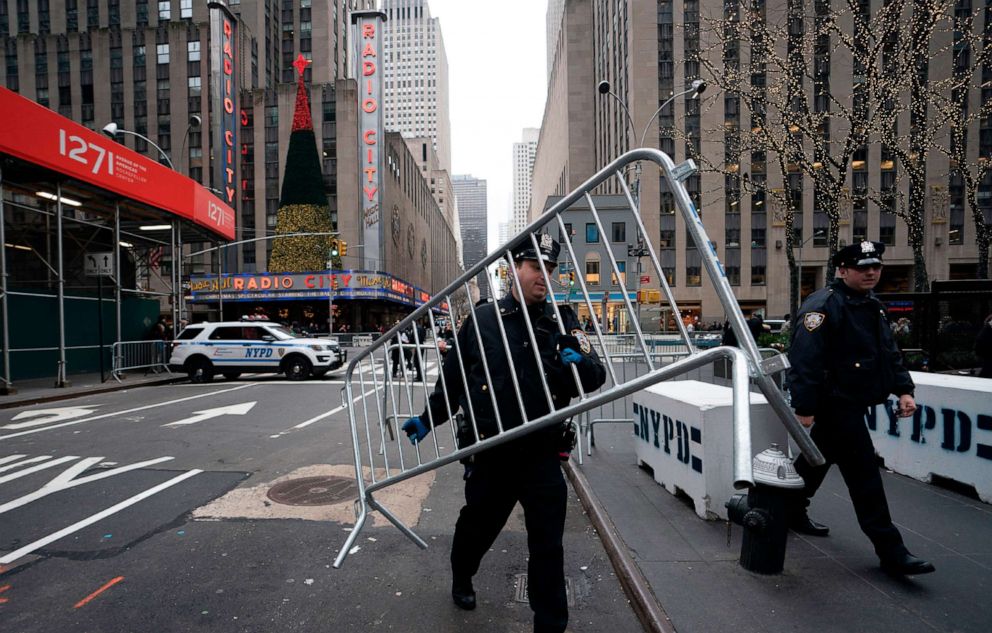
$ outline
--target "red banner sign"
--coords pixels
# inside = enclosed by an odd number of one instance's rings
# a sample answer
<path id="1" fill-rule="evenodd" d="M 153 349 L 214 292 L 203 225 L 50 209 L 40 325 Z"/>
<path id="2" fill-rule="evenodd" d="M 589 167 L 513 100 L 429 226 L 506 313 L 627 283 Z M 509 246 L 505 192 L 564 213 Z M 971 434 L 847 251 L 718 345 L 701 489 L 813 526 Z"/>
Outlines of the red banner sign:
<path id="1" fill-rule="evenodd" d="M 5 88 L 0 89 L 0 151 L 31 163 L 43 166 L 72 178 L 154 207 L 207 228 L 217 235 L 230 240 L 235 236 L 235 211 L 199 184 L 166 167 Z"/>

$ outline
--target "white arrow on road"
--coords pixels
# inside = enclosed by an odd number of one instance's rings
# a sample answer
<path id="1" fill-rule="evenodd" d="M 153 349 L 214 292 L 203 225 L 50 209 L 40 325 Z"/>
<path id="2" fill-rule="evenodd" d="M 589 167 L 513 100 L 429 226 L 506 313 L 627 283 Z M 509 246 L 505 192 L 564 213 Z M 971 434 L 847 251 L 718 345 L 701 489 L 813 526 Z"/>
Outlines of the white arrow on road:
<path id="1" fill-rule="evenodd" d="M 101 405 L 88 405 L 93 408 L 67 407 L 26 411 L 17 414 L 12 420 L 17 420 L 29 418 L 37 418 L 40 416 L 47 416 L 42 418 L 16 424 L 8 424 L 1 427 L 0 428 L 13 430 L 44 425 L 85 416 L 89 415 L 94 412 L 96 407 Z"/>
<path id="2" fill-rule="evenodd" d="M 162 426 L 169 427 L 194 424 L 208 419 L 224 415 L 244 415 L 248 412 L 255 406 L 256 401 L 195 412 L 194 415 L 188 418 L 171 423 Z"/>

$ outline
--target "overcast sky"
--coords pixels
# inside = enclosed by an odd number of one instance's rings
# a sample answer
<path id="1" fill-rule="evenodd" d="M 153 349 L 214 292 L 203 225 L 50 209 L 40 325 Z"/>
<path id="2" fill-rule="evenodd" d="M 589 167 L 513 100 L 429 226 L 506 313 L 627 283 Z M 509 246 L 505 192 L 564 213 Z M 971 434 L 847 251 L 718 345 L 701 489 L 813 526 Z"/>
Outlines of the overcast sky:
<path id="1" fill-rule="evenodd" d="M 512 202 L 512 144 L 521 140 L 522 129 L 526 127 L 540 128 L 546 93 L 545 0 L 502 0 L 498 2 L 483 2 L 463 0 L 429 0 L 431 16 L 439 18 L 449 65 L 450 114 L 452 134 L 453 174 L 467 174 L 488 180 L 489 250 L 497 246 L 497 222 L 508 220 Z"/>

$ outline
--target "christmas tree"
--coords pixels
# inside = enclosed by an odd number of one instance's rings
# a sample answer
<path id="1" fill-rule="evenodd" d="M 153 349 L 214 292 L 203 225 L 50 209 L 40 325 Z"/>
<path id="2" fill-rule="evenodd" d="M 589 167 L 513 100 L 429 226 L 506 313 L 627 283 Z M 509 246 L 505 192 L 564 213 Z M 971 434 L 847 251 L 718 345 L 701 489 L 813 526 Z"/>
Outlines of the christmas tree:
<path id="1" fill-rule="evenodd" d="M 294 116 L 280 198 L 275 232 L 277 236 L 298 233 L 329 233 L 333 230 L 327 197 L 324 191 L 321 165 L 311 118 L 309 101 L 303 78 L 303 72 L 309 62 L 301 54 L 294 63 L 299 75 Z M 274 238 L 268 271 L 281 273 L 326 270 L 331 235 Z"/>

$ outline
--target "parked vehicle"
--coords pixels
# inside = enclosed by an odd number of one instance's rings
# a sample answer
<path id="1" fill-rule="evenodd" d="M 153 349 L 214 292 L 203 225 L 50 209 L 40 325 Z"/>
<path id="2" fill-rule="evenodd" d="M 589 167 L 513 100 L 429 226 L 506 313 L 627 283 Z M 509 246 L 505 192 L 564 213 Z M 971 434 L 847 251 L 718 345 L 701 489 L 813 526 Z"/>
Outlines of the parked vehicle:
<path id="1" fill-rule="evenodd" d="M 186 372 L 193 383 L 207 383 L 218 373 L 231 380 L 238 378 L 243 373 L 283 373 L 291 380 L 304 380 L 311 376 L 319 377 L 344 365 L 347 355 L 335 339 L 298 338 L 290 329 L 276 323 L 254 320 L 193 324 L 186 327 L 175 340 L 169 366 L 172 370 Z"/>

